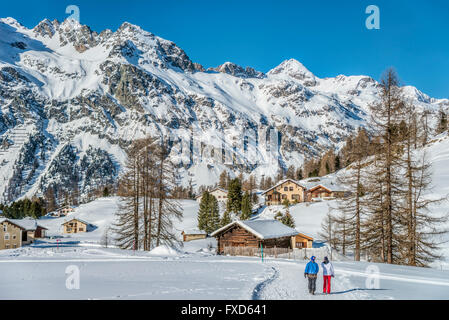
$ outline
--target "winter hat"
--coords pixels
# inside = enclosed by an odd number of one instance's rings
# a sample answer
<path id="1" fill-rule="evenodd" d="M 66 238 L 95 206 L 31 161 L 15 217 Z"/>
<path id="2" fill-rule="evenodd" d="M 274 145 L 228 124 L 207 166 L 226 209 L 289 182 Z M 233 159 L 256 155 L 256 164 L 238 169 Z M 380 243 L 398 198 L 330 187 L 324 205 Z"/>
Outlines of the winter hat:
<path id="1" fill-rule="evenodd" d="M 328 261 L 328 257 L 326 257 L 328 256 L 324 257 L 324 261 Z"/>

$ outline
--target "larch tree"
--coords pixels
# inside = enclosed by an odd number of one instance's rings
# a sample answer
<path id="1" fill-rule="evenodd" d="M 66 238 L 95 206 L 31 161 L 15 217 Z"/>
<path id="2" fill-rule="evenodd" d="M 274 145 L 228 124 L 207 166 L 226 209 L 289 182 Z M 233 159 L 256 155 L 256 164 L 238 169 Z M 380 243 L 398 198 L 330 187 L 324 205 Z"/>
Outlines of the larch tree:
<path id="1" fill-rule="evenodd" d="M 351 163 L 347 170 L 343 171 L 337 178 L 338 183 L 346 190 L 351 190 L 345 196 L 337 200 L 338 210 L 342 213 L 336 220 L 337 225 L 341 226 L 343 234 L 342 235 L 345 239 L 343 246 L 343 251 L 353 246 L 354 252 L 354 257 L 355 261 L 360 261 L 361 249 L 361 222 L 364 208 L 362 204 L 364 193 L 362 181 L 363 181 L 362 171 L 365 166 L 364 159 L 367 153 L 364 147 L 369 139 L 364 129 L 359 129 L 358 133 L 346 155 Z M 350 238 L 354 241 L 347 241 L 345 240 Z"/>
<path id="2" fill-rule="evenodd" d="M 438 121 L 436 131 L 437 134 L 443 133 L 443 132 L 447 131 L 448 128 L 447 115 L 446 113 L 441 107 L 438 113 Z"/>
<path id="3" fill-rule="evenodd" d="M 156 215 L 156 247 L 162 244 L 171 245 L 178 242 L 175 234 L 174 233 L 173 222 L 175 219 L 180 221 L 182 217 L 182 209 L 178 200 L 174 198 L 173 191 L 178 184 L 180 178 L 176 167 L 169 157 L 168 143 L 161 138 L 156 151 L 156 161 L 155 180 L 156 200 L 157 204 Z"/>
<path id="4" fill-rule="evenodd" d="M 139 172 L 140 168 L 139 153 L 140 145 L 139 141 L 133 143 L 127 151 L 127 160 L 125 164 L 124 171 L 119 183 L 122 187 L 122 195 L 117 214 L 117 220 L 112 227 L 116 236 L 115 241 L 118 246 L 123 249 L 138 249 L 140 237 L 139 222 L 141 214 L 140 206 L 141 200 L 141 191 L 140 176 Z"/>
<path id="5" fill-rule="evenodd" d="M 405 244 L 402 248 L 402 257 L 401 262 L 412 266 L 426 266 L 439 257 L 436 253 L 439 244 L 435 239 L 439 236 L 447 232 L 447 230 L 440 227 L 447 221 L 447 216 L 443 215 L 431 214 L 429 209 L 431 206 L 444 200 L 444 198 L 439 198 L 426 196 L 426 191 L 430 190 L 432 176 L 430 170 L 431 166 L 427 159 L 427 155 L 425 150 L 418 152 L 414 148 L 414 138 L 424 133 L 418 132 L 420 128 L 416 124 L 417 113 L 416 108 L 411 101 L 406 103 L 406 113 L 405 120 L 407 129 L 403 137 L 403 141 L 404 153 L 402 158 L 405 175 L 406 185 L 404 189 L 404 198 L 401 224 L 403 227 L 403 240 Z"/>
<path id="6" fill-rule="evenodd" d="M 328 212 L 326 216 L 323 220 L 321 224 L 321 231 L 319 232 L 319 236 L 324 240 L 327 242 L 331 249 L 332 248 L 337 249 L 338 241 L 338 240 L 334 232 L 335 232 L 335 219 L 331 213 L 332 212 Z"/>
<path id="7" fill-rule="evenodd" d="M 381 156 L 378 162 L 379 166 L 376 168 L 376 172 L 382 179 L 381 183 L 386 187 L 383 189 L 385 228 L 386 252 L 386 259 L 389 264 L 394 263 L 394 255 L 395 245 L 398 244 L 395 238 L 394 225 L 399 214 L 398 198 L 401 181 L 400 172 L 398 169 L 398 162 L 400 155 L 395 139 L 394 132 L 398 125 L 403 115 L 403 99 L 399 85 L 399 81 L 396 73 L 393 69 L 389 69 L 384 75 L 380 84 L 380 102 L 370 105 L 372 130 L 382 138 L 382 144 L 380 150 Z"/>
<path id="8" fill-rule="evenodd" d="M 218 186 L 223 189 L 227 189 L 228 187 L 228 183 L 227 185 L 228 179 L 228 174 L 226 170 L 223 170 L 220 175 L 219 177 L 219 181 Z"/>

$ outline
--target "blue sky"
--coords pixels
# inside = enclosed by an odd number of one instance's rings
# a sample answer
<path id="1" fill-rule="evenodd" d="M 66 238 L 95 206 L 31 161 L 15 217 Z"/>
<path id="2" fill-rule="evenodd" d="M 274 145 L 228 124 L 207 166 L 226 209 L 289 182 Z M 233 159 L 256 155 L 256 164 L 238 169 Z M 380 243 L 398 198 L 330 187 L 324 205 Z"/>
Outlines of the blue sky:
<path id="1" fill-rule="evenodd" d="M 124 20 L 139 25 L 144 29 L 164 38 L 171 40 L 186 51 L 190 58 L 206 67 L 217 66 L 227 60 L 265 72 L 276 66 L 286 59 L 296 58 L 318 77 L 365 74 L 378 80 L 387 67 L 395 67 L 403 83 L 414 86 L 433 97 L 449 98 L 449 0 L 369 0 L 321 1 L 283 0 L 272 1 L 258 0 L 169 0 L 165 1 L 141 0 L 96 0 L 42 0 L 37 1 L 9 1 L 0 4 L 0 17 L 12 16 L 27 27 L 32 27 L 45 18 L 63 20 L 68 16 L 64 9 L 69 5 L 77 5 L 80 10 L 80 23 L 89 25 L 95 32 L 108 28 L 115 31 Z M 366 7 L 372 4 L 380 8 L 380 30 L 369 30 L 365 28 Z"/>

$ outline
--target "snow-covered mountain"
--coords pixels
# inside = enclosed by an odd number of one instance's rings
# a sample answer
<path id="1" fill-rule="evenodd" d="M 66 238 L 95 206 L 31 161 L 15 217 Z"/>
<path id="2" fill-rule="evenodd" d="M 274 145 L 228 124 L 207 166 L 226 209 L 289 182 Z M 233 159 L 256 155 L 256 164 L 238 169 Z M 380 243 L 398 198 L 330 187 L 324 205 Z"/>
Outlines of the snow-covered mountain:
<path id="1" fill-rule="evenodd" d="M 124 150 L 134 139 L 148 135 L 163 136 L 171 145 L 170 157 L 179 165 L 184 185 L 191 179 L 195 186 L 214 183 L 222 169 L 274 175 L 280 166 L 300 165 L 306 157 L 314 156 L 331 147 L 338 147 L 347 135 L 366 122 L 369 104 L 377 100 L 378 82 L 367 76 L 338 76 L 334 78 L 318 78 L 299 62 L 293 59 L 287 60 L 265 74 L 248 67 L 244 68 L 230 62 L 207 70 L 199 64 L 192 62 L 184 51 L 172 43 L 125 21 L 116 31 L 106 30 L 98 33 L 70 18 L 63 22 L 44 20 L 31 30 L 11 18 L 0 19 L 0 177 L 0 201 L 11 201 L 20 197 L 38 195 L 52 186 L 58 195 L 77 186 L 82 195 L 92 189 L 115 181 L 126 159 Z M 423 107 L 433 111 L 449 106 L 449 101 L 431 98 L 413 87 L 404 87 L 405 93 Z"/>

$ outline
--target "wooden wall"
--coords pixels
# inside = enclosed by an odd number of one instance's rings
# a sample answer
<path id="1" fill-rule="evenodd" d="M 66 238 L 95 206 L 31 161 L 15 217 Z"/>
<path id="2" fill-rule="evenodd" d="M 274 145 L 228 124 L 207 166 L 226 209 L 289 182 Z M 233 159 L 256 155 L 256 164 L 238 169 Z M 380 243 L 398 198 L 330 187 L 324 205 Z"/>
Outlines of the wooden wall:
<path id="1" fill-rule="evenodd" d="M 237 225 L 234 225 L 229 229 L 217 236 L 217 253 L 222 254 L 224 246 L 231 247 L 246 247 L 259 248 L 262 242 L 264 248 L 272 248 L 276 247 L 281 248 L 291 248 L 291 237 L 287 237 L 272 239 L 263 240 L 259 239 L 251 233 L 245 229 Z"/>
<path id="2" fill-rule="evenodd" d="M 183 241 L 186 242 L 199 239 L 205 239 L 207 235 L 205 234 L 183 234 Z"/>

